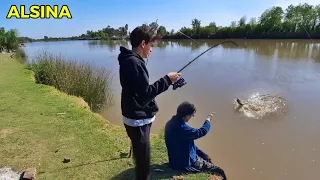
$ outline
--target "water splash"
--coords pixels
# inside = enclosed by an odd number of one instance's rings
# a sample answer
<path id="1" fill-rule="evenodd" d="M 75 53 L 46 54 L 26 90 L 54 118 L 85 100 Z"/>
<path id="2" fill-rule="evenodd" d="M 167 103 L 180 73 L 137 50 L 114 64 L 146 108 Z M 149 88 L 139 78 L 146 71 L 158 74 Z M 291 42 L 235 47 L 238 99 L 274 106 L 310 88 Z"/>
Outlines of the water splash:
<path id="1" fill-rule="evenodd" d="M 236 110 L 243 113 L 246 117 L 257 119 L 261 119 L 267 116 L 278 115 L 285 113 L 286 105 L 287 107 L 286 101 L 284 98 L 279 96 L 268 93 L 260 93 L 258 92 L 253 94 L 249 97 L 247 101 L 243 100 L 241 101 L 245 104 L 243 106 L 239 106 L 239 104 L 235 101 L 234 100 L 235 108 Z"/>

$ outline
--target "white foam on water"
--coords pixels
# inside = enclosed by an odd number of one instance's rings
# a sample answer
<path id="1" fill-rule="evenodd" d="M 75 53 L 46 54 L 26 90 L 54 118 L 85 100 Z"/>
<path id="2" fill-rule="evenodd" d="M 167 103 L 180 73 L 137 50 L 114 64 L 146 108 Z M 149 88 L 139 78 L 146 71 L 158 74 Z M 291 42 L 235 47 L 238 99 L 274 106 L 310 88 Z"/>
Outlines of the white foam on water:
<path id="1" fill-rule="evenodd" d="M 260 110 L 252 110 L 243 108 L 237 109 L 241 112 L 243 112 L 246 117 L 257 119 L 261 119 L 267 116 L 272 115 L 277 115 L 281 114 L 285 112 L 286 104 L 286 103 L 285 99 L 279 96 L 270 94 L 268 93 L 261 93 L 257 92 L 255 93 L 254 93 L 249 97 L 247 101 L 242 100 L 242 101 L 255 107 L 259 109 Z M 236 101 L 235 104 L 237 104 Z M 235 107 L 238 108 L 238 106 Z"/>

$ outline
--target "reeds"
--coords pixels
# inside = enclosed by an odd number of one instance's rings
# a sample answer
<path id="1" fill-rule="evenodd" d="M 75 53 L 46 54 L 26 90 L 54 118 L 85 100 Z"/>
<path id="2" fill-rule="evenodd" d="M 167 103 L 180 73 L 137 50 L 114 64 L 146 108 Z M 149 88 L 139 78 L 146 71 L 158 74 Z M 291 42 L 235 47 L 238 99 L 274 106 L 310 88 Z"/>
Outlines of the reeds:
<path id="1" fill-rule="evenodd" d="M 32 61 L 29 65 L 30 69 L 35 72 L 35 78 L 37 83 L 42 84 L 53 86 L 59 90 L 68 94 L 80 97 L 84 99 L 88 104 L 93 111 L 97 111 L 103 108 L 107 108 L 113 104 L 113 97 L 111 85 L 112 80 L 112 76 L 111 72 L 104 68 L 99 68 L 94 66 L 88 62 L 79 62 L 72 60 L 68 60 L 60 55 L 54 55 L 47 52 L 43 52 L 38 54 Z"/>

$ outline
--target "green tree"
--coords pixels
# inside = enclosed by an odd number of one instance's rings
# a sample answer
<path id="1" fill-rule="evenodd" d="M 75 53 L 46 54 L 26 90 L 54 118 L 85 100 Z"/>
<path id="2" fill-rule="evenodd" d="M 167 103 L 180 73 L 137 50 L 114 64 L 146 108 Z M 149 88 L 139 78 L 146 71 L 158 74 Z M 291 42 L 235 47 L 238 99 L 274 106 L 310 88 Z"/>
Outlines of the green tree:
<path id="1" fill-rule="evenodd" d="M 102 31 L 103 30 L 98 30 L 98 37 L 103 38 L 101 39 L 106 39 L 108 37 L 107 34 Z"/>
<path id="2" fill-rule="evenodd" d="M 245 26 L 246 22 L 246 16 L 243 16 L 239 21 L 238 26 L 241 27 Z"/>
<path id="3" fill-rule="evenodd" d="M 320 5 L 317 5 L 315 8 L 315 10 L 317 14 L 317 20 L 318 24 L 316 26 L 316 30 L 315 31 L 320 33 Z"/>
<path id="4" fill-rule="evenodd" d="M 157 22 L 153 22 L 149 24 L 149 28 L 150 27 L 152 32 L 155 33 L 156 33 L 157 29 L 158 31 L 159 26 Z"/>
<path id="5" fill-rule="evenodd" d="M 253 17 L 252 19 L 251 17 L 249 24 L 252 26 L 256 26 L 257 25 L 257 21 L 255 17 Z"/>
<path id="6" fill-rule="evenodd" d="M 272 8 L 265 11 L 260 17 L 260 24 L 262 28 L 263 28 L 265 33 L 268 33 L 275 32 L 276 29 L 277 31 L 277 28 L 281 27 L 282 21 L 283 16 L 284 12 L 281 7 L 272 7 Z"/>
<path id="7" fill-rule="evenodd" d="M 126 24 L 125 27 L 125 34 L 127 37 L 128 33 L 128 24 Z"/>
<path id="8" fill-rule="evenodd" d="M 0 52 L 2 52 L 4 48 L 7 41 L 5 32 L 5 28 L 3 27 L 1 27 L 0 30 Z"/>
<path id="9" fill-rule="evenodd" d="M 197 19 L 193 19 L 192 21 L 192 25 L 191 23 L 193 31 L 195 35 L 195 36 L 199 37 L 200 33 L 201 23 L 201 21 Z"/>
<path id="10" fill-rule="evenodd" d="M 237 27 L 236 22 L 237 21 L 232 21 L 231 24 L 231 28 L 236 28 Z"/>
<path id="11" fill-rule="evenodd" d="M 217 27 L 215 22 L 214 21 L 209 23 L 209 27 Z"/>
<path id="12" fill-rule="evenodd" d="M 159 35 L 164 36 L 168 34 L 168 33 L 165 27 L 164 26 L 160 26 L 158 30 L 158 34 L 161 34 Z"/>
<path id="13" fill-rule="evenodd" d="M 6 33 L 4 28 L 0 28 L 0 51 L 2 52 L 5 47 L 7 51 L 9 51 L 14 50 L 18 48 L 19 44 L 18 31 L 15 29 L 11 29 L 8 31 Z"/>
<path id="14" fill-rule="evenodd" d="M 193 34 L 193 30 L 191 28 L 183 27 L 179 30 L 179 31 L 183 33 L 188 36 L 192 36 Z"/>

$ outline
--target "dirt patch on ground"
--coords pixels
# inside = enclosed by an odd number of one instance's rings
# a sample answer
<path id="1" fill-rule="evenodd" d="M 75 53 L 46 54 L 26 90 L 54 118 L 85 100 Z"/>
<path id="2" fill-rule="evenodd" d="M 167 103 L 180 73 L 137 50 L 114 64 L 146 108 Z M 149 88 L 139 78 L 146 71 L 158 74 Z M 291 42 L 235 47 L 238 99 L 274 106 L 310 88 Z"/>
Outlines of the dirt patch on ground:
<path id="1" fill-rule="evenodd" d="M 0 132 L 0 138 L 6 138 L 6 136 L 13 133 L 13 131 L 9 129 L 1 129 Z"/>
<path id="2" fill-rule="evenodd" d="M 98 113 L 94 113 L 95 117 L 100 118 L 100 119 L 105 120 L 105 118 L 99 114 Z"/>
<path id="3" fill-rule="evenodd" d="M 222 176 L 210 175 L 208 179 L 209 180 L 221 180 L 224 178 L 220 177 Z"/>
<path id="4" fill-rule="evenodd" d="M 86 101 L 84 101 L 84 99 L 79 97 L 79 98 L 76 99 L 75 103 L 79 105 L 83 108 L 91 110 L 90 109 L 90 107 Z"/>

